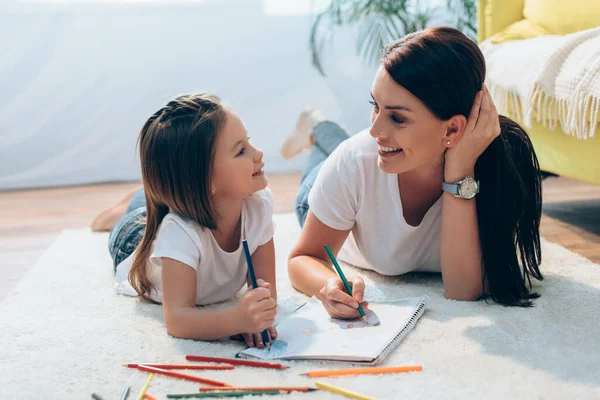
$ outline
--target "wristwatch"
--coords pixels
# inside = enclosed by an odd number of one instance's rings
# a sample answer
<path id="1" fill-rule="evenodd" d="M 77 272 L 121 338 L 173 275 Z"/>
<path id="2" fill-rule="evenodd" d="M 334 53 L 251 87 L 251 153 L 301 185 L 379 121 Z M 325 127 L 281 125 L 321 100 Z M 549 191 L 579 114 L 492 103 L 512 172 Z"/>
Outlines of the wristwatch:
<path id="1" fill-rule="evenodd" d="M 480 182 L 475 180 L 472 176 L 468 176 L 455 183 L 448 183 L 444 181 L 442 183 L 442 189 L 446 192 L 450 193 L 461 199 L 468 200 L 472 199 L 479 193 L 480 187 Z"/>

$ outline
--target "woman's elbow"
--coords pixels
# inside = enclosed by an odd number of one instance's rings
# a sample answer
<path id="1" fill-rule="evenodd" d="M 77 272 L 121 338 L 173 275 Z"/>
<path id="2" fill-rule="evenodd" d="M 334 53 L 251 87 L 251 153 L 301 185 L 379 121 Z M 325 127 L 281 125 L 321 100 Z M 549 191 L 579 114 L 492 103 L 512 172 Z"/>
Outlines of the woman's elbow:
<path id="1" fill-rule="evenodd" d="M 297 259 L 300 255 L 293 252 L 289 255 L 288 260 L 288 273 L 290 280 L 293 284 L 296 279 L 299 270 L 298 261 Z"/>
<path id="2" fill-rule="evenodd" d="M 483 295 L 483 291 L 479 288 L 473 288 L 475 289 L 459 290 L 453 290 L 445 289 L 444 294 L 445 298 L 449 300 L 464 301 L 476 301 L 480 299 Z"/>

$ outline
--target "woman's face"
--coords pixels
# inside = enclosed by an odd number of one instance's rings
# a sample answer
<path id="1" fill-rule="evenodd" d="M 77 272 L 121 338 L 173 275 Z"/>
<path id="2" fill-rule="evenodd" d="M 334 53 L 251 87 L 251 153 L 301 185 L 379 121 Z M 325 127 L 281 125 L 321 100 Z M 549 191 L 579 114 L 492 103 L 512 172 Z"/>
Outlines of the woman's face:
<path id="1" fill-rule="evenodd" d="M 379 147 L 378 167 L 385 172 L 397 174 L 423 167 L 435 167 L 441 165 L 445 148 L 444 143 L 448 123 L 438 119 L 420 100 L 407 90 L 395 82 L 384 67 L 380 67 L 376 75 L 371 91 L 373 108 L 371 114 L 371 122 L 370 135 L 376 139 Z"/>

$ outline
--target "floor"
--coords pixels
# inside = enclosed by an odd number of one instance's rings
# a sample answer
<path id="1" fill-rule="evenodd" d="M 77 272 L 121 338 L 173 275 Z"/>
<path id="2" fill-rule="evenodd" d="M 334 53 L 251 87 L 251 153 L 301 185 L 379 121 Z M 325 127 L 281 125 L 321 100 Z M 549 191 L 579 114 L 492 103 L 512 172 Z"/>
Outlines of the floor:
<path id="1" fill-rule="evenodd" d="M 20 191 L 0 192 L 0 273 L 3 278 L 0 282 L 0 302 L 5 298 L 62 230 L 66 228 L 78 228 L 88 226 L 97 213 L 102 209 L 120 199 L 123 195 L 139 186 L 139 183 L 118 183 L 75 187 Z M 549 178 L 544 181 L 544 212 L 541 228 L 542 236 L 548 240 L 559 244 L 586 257 L 596 263 L 600 263 L 600 186 L 583 183 L 563 178 Z M 299 174 L 280 174 L 267 176 L 275 198 L 275 212 L 293 212 L 293 202 L 300 179 Z"/>

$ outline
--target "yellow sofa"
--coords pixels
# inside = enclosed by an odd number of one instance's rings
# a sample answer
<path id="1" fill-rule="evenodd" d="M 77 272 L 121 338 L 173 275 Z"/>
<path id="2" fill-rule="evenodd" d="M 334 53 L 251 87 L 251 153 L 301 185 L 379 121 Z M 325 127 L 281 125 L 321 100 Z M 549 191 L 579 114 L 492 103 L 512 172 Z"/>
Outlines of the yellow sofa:
<path id="1" fill-rule="evenodd" d="M 479 0 L 478 17 L 478 34 L 480 42 L 489 38 L 496 42 L 534 37 L 543 34 L 566 34 L 600 25 L 600 0 Z M 558 175 L 593 183 L 600 184 L 600 129 L 596 130 L 595 136 L 585 140 L 566 134 L 560 128 L 560 123 L 554 131 L 533 120 L 533 127 L 527 129 L 535 148 L 542 170 Z M 510 115 L 511 118 L 519 122 L 514 116 Z"/>

